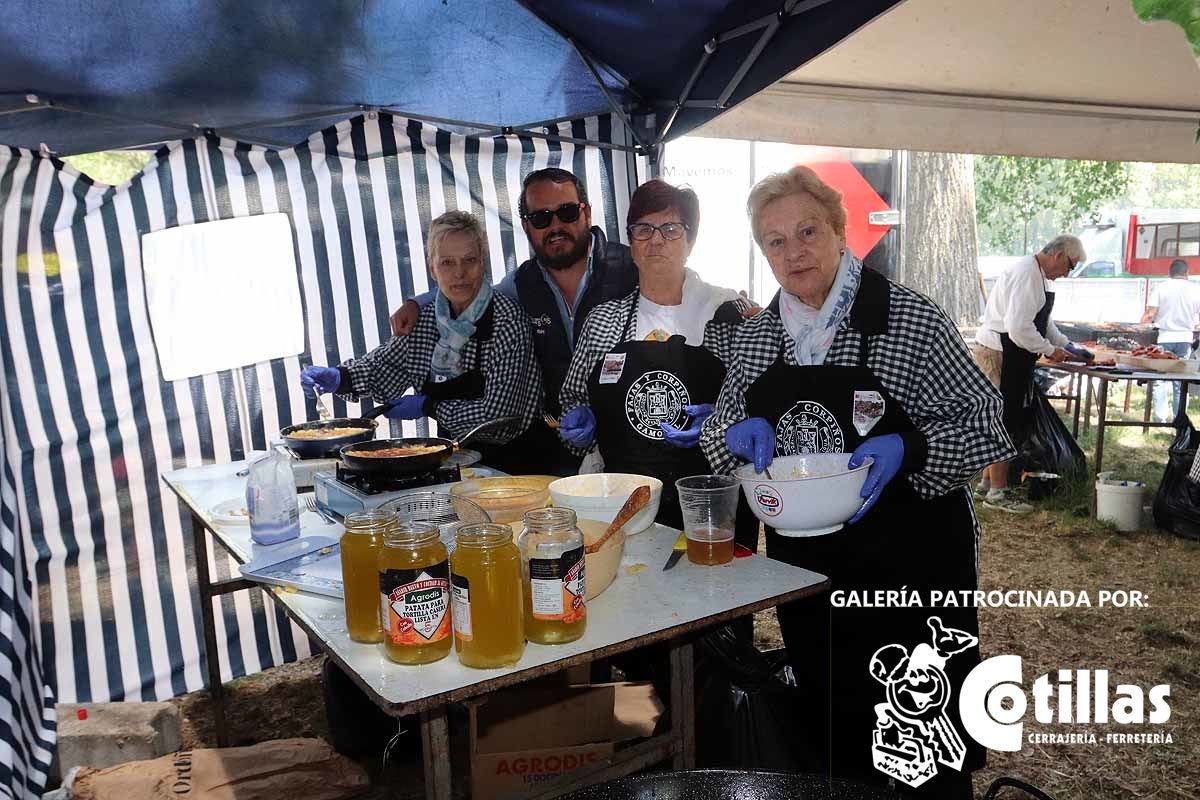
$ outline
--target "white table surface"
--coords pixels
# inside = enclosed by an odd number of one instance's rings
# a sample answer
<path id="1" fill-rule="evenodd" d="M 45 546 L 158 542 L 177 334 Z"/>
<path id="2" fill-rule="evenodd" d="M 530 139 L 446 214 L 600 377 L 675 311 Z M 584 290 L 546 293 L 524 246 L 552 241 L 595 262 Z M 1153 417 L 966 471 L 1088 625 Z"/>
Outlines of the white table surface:
<path id="1" fill-rule="evenodd" d="M 342 601 L 302 592 L 274 592 L 274 597 L 384 709 L 399 716 L 446 702 L 461 700 L 560 669 L 638 647 L 820 591 L 825 576 L 756 555 L 715 567 L 695 566 L 684 557 L 671 571 L 662 571 L 679 531 L 656 524 L 642 533 L 627 537 L 622 564 L 612 585 L 589 605 L 587 633 L 576 642 L 555 646 L 528 644 L 520 662 L 515 667 L 481 670 L 462 666 L 453 653 L 437 663 L 419 666 L 398 665 L 385 658 L 381 645 L 359 644 L 348 639 Z M 239 562 L 246 562 L 267 548 L 251 543 L 249 525 L 217 523 L 209 510 L 225 499 L 244 496 L 245 479 L 234 476 L 245 461 L 178 470 L 162 475 L 168 485 Z M 301 536 L 341 536 L 342 525 L 326 523 L 316 512 L 301 512 Z M 629 568 L 644 563 L 643 570 L 630 575 Z"/>

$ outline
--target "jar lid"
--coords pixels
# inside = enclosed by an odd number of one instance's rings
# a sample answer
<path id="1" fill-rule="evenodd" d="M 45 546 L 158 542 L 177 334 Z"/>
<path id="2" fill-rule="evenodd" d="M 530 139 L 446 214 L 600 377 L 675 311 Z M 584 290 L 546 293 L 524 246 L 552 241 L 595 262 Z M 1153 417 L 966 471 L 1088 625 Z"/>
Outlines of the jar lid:
<path id="1" fill-rule="evenodd" d="M 490 523 L 470 523 L 462 525 L 456 532 L 456 546 L 477 547 L 493 547 L 512 542 L 512 529 L 506 524 Z"/>
<path id="2" fill-rule="evenodd" d="M 431 523 L 412 521 L 398 522 L 389 530 L 384 533 L 385 545 L 404 546 L 424 543 L 431 540 L 436 540 L 439 535 L 439 528 Z"/>
<path id="3" fill-rule="evenodd" d="M 352 512 L 345 516 L 344 523 L 345 530 L 350 533 L 384 533 L 399 523 L 399 516 L 393 511 L 383 510 L 377 508 Z"/>
<path id="4" fill-rule="evenodd" d="M 576 512 L 572 509 L 558 506 L 536 509 L 526 512 L 524 519 L 526 527 L 542 530 L 555 530 L 576 527 Z"/>

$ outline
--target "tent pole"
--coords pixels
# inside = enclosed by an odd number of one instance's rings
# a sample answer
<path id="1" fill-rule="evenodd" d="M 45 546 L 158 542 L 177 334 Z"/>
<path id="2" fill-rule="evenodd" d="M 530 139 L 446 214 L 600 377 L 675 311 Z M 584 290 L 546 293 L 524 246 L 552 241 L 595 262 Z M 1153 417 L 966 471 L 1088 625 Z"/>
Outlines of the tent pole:
<path id="1" fill-rule="evenodd" d="M 784 17 L 790 15 L 798 0 L 787 0 L 780 12 L 772 17 L 760 35 L 757 41 L 745 58 L 718 98 L 717 103 L 717 108 L 725 108 L 731 96 L 757 61 L 763 51 L 782 26 Z"/>
<path id="2" fill-rule="evenodd" d="M 189 124 L 138 116 L 113 114 L 61 104 L 53 101 L 46 101 L 43 107 L 56 110 L 75 113 L 123 122 L 134 122 L 190 132 L 194 135 L 199 135 L 203 129 L 201 125 L 195 123 Z"/>
<path id="3" fill-rule="evenodd" d="M 656 140 L 656 145 L 661 144 L 672 126 L 680 111 L 688 100 L 695 85 L 718 46 L 716 40 L 712 39 L 705 43 L 703 55 L 697 64 L 674 106 L 670 112 Z"/>
<path id="4" fill-rule="evenodd" d="M 223 127 L 222 130 L 226 132 L 235 132 L 249 128 L 266 127 L 275 127 L 295 122 L 314 120 L 360 112 L 367 109 L 357 105 L 332 109 L 322 112 L 310 112 L 277 119 L 262 119 Z"/>
<path id="5" fill-rule="evenodd" d="M 472 128 L 485 132 L 502 133 L 504 127 L 494 125 L 415 114 L 398 109 L 387 107 L 377 107 L 376 111 L 383 112 L 413 120 L 435 124 Z"/>
<path id="6" fill-rule="evenodd" d="M 637 144 L 643 148 L 647 146 L 621 107 L 612 96 L 600 75 L 595 65 L 583 51 L 573 38 L 567 37 L 567 41 L 571 44 L 577 54 L 591 73 L 596 83 L 604 95 L 614 113 L 630 132 Z"/>

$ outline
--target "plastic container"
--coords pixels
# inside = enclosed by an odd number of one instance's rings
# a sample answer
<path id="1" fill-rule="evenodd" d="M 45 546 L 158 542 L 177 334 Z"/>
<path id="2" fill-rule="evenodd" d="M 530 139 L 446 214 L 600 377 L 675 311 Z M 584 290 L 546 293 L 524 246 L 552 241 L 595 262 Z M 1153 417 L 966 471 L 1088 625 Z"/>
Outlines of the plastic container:
<path id="1" fill-rule="evenodd" d="M 494 523 L 507 523 L 522 520 L 527 511 L 547 506 L 550 498 L 546 482 L 537 477 L 529 478 L 522 476 L 507 476 L 465 480 L 452 486 L 449 492 L 453 497 L 470 499 L 485 511 Z"/>
<path id="2" fill-rule="evenodd" d="M 1122 531 L 1138 531 L 1141 527 L 1142 509 L 1145 486 L 1142 482 L 1121 480 L 1111 478 L 1112 472 L 1103 472 L 1097 475 L 1096 488 L 1096 509 L 1097 519 L 1111 521 Z"/>
<path id="3" fill-rule="evenodd" d="M 381 610 L 385 652 L 390 659 L 398 663 L 414 665 L 434 662 L 446 656 L 452 647 L 451 633 L 450 576 L 447 550 L 439 539 L 439 530 L 435 525 L 421 522 L 400 522 L 384 536 L 384 545 L 380 552 L 379 571 Z"/>
<path id="4" fill-rule="evenodd" d="M 455 647 L 459 660 L 463 665 L 476 668 L 492 668 L 515 665 L 520 659 L 525 647 L 524 612 L 521 557 L 509 525 L 493 523 L 463 524 L 456 533 L 457 543 L 451 558 L 451 577 Z"/>
<path id="5" fill-rule="evenodd" d="M 676 484 L 687 542 L 687 555 L 690 562 L 703 566 L 720 565 L 733 561 L 734 535 L 739 486 L 739 480 L 729 475 L 699 475 L 678 479 Z"/>
<path id="6" fill-rule="evenodd" d="M 378 566 L 379 554 L 385 535 L 394 530 L 399 521 L 395 513 L 373 509 L 351 513 L 345 519 L 345 530 L 340 542 L 340 557 L 343 579 L 343 590 L 348 634 L 353 641 L 364 643 L 380 643 L 384 638 L 380 620 L 380 590 Z"/>
<path id="7" fill-rule="evenodd" d="M 300 534 L 298 503 L 290 455 L 273 448 L 268 454 L 250 464 L 246 487 L 246 502 L 251 530 L 251 538 L 254 543 L 262 545 L 272 545 L 298 538 Z"/>
<path id="8" fill-rule="evenodd" d="M 575 513 L 572 509 L 552 507 L 531 511 L 525 514 L 525 527 L 518 544 L 522 557 L 526 636 L 529 641 L 541 644 L 560 644 L 578 640 L 586 629 L 586 595 L 584 538 L 577 526 Z"/>

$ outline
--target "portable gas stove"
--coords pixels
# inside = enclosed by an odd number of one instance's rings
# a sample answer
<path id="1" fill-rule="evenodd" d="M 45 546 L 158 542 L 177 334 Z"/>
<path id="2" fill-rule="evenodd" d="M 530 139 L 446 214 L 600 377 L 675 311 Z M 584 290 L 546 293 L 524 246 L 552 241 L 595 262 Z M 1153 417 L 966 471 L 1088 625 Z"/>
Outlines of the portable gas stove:
<path id="1" fill-rule="evenodd" d="M 314 494 L 317 505 L 323 510 L 340 518 L 352 512 L 374 508 L 403 495 L 419 491 L 449 492 L 452 485 L 463 480 L 459 465 L 451 464 L 432 471 L 413 473 L 367 473 L 348 469 L 339 460 L 333 472 L 317 472 L 314 476 Z M 507 474 L 478 464 L 469 468 L 472 477 L 493 477 Z"/>

